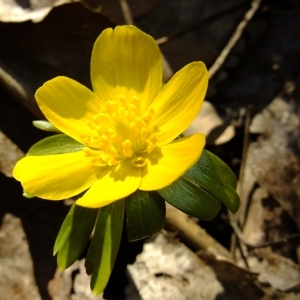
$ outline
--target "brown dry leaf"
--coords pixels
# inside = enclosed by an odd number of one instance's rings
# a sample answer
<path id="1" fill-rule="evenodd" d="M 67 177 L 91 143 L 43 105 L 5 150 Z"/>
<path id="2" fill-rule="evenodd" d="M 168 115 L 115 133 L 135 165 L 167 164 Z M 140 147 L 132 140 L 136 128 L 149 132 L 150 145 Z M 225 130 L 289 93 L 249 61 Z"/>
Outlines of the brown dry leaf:
<path id="1" fill-rule="evenodd" d="M 18 147 L 18 146 L 13 143 L 4 133 L 0 131 L 0 171 L 8 177 L 12 177 L 12 172 L 16 162 L 24 156 L 24 154 Z"/>
<path id="2" fill-rule="evenodd" d="M 33 271 L 33 263 L 29 252 L 29 248 L 25 233 L 24 233 L 20 219 L 10 214 L 6 214 L 3 219 L 0 231 L 0 294 L 1 300 L 41 300 L 35 281 Z"/>
<path id="3" fill-rule="evenodd" d="M 262 299 L 264 295 L 264 291 L 257 285 L 257 275 L 253 272 L 246 269 L 240 267 L 229 261 L 220 260 L 214 256 L 209 253 L 200 250 L 197 254 L 203 261 L 213 269 L 215 273 L 217 278 L 222 284 L 229 298 L 223 298 L 226 299 L 244 299 L 242 300 Z"/>

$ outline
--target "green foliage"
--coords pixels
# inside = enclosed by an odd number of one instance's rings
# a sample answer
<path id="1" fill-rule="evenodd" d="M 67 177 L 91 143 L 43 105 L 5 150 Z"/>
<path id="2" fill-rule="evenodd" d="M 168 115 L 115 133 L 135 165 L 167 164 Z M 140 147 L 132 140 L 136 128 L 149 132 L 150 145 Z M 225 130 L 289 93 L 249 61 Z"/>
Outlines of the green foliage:
<path id="1" fill-rule="evenodd" d="M 209 220 L 215 217 L 220 208 L 220 201 L 224 203 L 227 208 L 234 213 L 238 210 L 240 201 L 238 195 L 235 190 L 237 184 L 235 176 L 229 167 L 220 159 L 208 151 L 204 150 L 198 162 L 180 178 L 169 186 L 163 189 L 158 191 L 161 196 L 165 198 L 165 200 L 185 213 L 203 220 Z"/>
<path id="2" fill-rule="evenodd" d="M 126 198 L 126 224 L 127 236 L 129 241 L 133 241 L 147 237 L 152 235 L 160 231 L 164 227 L 165 221 L 165 215 L 166 211 L 164 199 L 156 192 L 147 192 L 138 190 Z"/>
<path id="3" fill-rule="evenodd" d="M 56 240 L 55 243 L 53 252 L 54 254 L 58 253 L 57 259 L 57 263 L 60 269 L 63 270 L 67 268 L 71 265 L 76 261 L 83 251 L 91 235 L 96 219 L 98 209 L 94 209 L 82 207 L 75 204 L 73 204 L 66 218 L 63 223 Z"/>
<path id="4" fill-rule="evenodd" d="M 50 155 L 81 151 L 84 147 L 85 146 L 70 137 L 64 134 L 57 134 L 52 136 L 45 138 L 42 140 L 33 145 L 29 150 L 27 154 L 27 155 L 32 156 Z"/>
<path id="5" fill-rule="evenodd" d="M 108 281 L 113 268 L 118 251 L 122 234 L 123 222 L 124 216 L 125 200 L 123 199 L 114 202 L 111 204 L 99 209 L 99 213 L 94 234 L 86 259 L 85 265 L 87 274 L 92 274 L 91 281 L 91 289 L 95 296 L 96 295 L 100 294 L 104 289 Z"/>

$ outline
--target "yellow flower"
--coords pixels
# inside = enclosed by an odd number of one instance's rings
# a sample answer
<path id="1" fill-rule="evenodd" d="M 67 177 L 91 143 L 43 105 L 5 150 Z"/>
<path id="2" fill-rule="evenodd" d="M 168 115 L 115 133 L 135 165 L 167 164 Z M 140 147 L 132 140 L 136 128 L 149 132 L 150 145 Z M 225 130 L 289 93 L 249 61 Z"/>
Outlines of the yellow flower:
<path id="1" fill-rule="evenodd" d="M 196 62 L 189 64 L 175 74 L 171 80 L 162 89 L 162 63 L 159 49 L 154 39 L 133 26 L 121 26 L 114 29 L 105 29 L 94 44 L 91 61 L 91 79 L 94 92 L 75 81 L 65 77 L 58 77 L 45 83 L 36 93 L 36 99 L 40 108 L 49 121 L 60 130 L 85 146 L 81 152 L 41 156 L 28 156 L 20 160 L 15 167 L 13 174 L 21 183 L 26 192 L 45 199 L 59 200 L 71 197 L 85 191 L 84 195 L 76 201 L 78 205 L 89 207 L 100 207 L 127 196 L 138 189 L 146 191 L 156 190 L 166 187 L 181 176 L 199 159 L 205 143 L 204 134 L 196 134 L 189 137 L 175 139 L 189 126 L 200 110 L 208 84 L 207 70 L 202 62 Z"/>

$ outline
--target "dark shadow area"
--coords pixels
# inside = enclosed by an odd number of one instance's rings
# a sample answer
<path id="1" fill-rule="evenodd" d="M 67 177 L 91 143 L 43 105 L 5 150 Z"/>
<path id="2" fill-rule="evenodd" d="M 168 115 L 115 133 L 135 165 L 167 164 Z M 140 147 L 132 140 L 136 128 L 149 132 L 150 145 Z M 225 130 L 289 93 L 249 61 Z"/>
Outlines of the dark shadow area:
<path id="1" fill-rule="evenodd" d="M 143 246 L 145 239 L 133 242 L 128 242 L 127 238 L 126 229 L 126 219 L 124 220 L 122 236 L 118 255 L 116 259 L 114 267 L 107 285 L 104 291 L 104 298 L 106 299 L 121 300 L 125 299 L 125 291 L 124 287 L 129 284 L 128 280 L 126 276 L 126 269 L 128 264 L 132 264 L 134 262 L 137 255 L 142 252 Z"/>
<path id="2" fill-rule="evenodd" d="M 233 264 L 229 263 L 229 262 L 217 260 L 215 257 L 206 253 L 199 251 L 198 255 L 199 255 L 201 259 L 205 261 L 209 266 L 213 268 L 215 274 L 219 281 L 222 285 L 224 289 L 224 293 L 218 295 L 214 300 L 241 300 L 239 299 L 248 300 L 261 299 L 264 295 L 262 291 L 254 281 L 257 275 L 250 272 L 245 269 L 239 268 Z M 236 284 L 238 282 L 241 284 Z"/>
<path id="3" fill-rule="evenodd" d="M 7 178 L 0 172 L 0 188 L 1 192 L 0 203 L 0 222 L 7 212 L 21 219 L 24 230 L 28 240 L 30 251 L 33 261 L 35 279 L 43 300 L 50 300 L 47 289 L 48 282 L 52 279 L 56 268 L 56 258 L 52 256 L 54 241 L 65 216 L 70 209 L 60 201 L 47 201 L 36 198 L 28 199 L 22 196 L 23 191 L 20 183 L 13 178 Z M 24 151 L 27 151 L 31 145 L 47 135 L 47 134 L 33 127 L 32 122 L 36 118 L 4 91 L 0 88 L 0 129 Z"/>
<path id="4" fill-rule="evenodd" d="M 0 188 L 1 192 L 0 205 L 0 221 L 7 212 L 21 219 L 24 231 L 27 237 L 31 256 L 33 261 L 34 273 L 36 282 L 43 300 L 50 300 L 47 289 L 48 282 L 52 279 L 56 270 L 56 259 L 53 255 L 53 245 L 60 227 L 69 208 L 60 202 L 47 201 L 35 198 L 31 199 L 27 199 L 22 196 L 22 189 L 20 183 L 14 179 L 5 177 L 1 172 L 0 175 Z"/>

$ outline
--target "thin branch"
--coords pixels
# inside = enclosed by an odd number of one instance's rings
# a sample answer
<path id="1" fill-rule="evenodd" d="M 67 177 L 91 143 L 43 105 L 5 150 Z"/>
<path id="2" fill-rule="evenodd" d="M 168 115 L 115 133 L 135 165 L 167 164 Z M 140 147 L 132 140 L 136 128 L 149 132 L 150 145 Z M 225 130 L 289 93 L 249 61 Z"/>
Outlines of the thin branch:
<path id="1" fill-rule="evenodd" d="M 208 234 L 207 234 L 205 230 L 195 223 L 193 219 L 188 216 L 175 208 L 167 204 L 167 208 L 166 221 L 167 225 L 178 232 L 179 236 L 189 245 L 190 245 L 192 249 L 196 251 L 201 250 L 205 250 L 217 257 L 232 261 L 232 257 L 228 250 L 220 244 Z"/>
<path id="2" fill-rule="evenodd" d="M 243 186 L 244 182 L 246 161 L 249 145 L 249 130 L 252 117 L 252 107 L 248 105 L 247 109 L 244 128 L 244 133 L 243 146 L 241 162 L 239 174 L 239 178 L 237 188 L 237 192 L 239 195 L 241 200 L 241 204 L 238 214 L 234 215 L 229 212 L 229 216 L 231 224 L 241 224 L 241 227 L 243 227 L 245 222 L 247 211 L 247 207 L 249 207 L 249 199 L 244 197 L 244 191 Z M 237 237 L 236 233 L 234 232 L 231 239 L 231 246 L 230 251 L 235 259 L 235 249 L 238 244 Z"/>
<path id="3" fill-rule="evenodd" d="M 129 6 L 126 0 L 120 0 L 120 4 L 123 16 L 126 24 L 129 25 L 133 24 L 133 19 L 131 11 Z"/>
<path id="4" fill-rule="evenodd" d="M 161 45 L 174 39 L 181 36 L 182 35 L 191 31 L 200 26 L 208 23 L 228 15 L 230 13 L 235 11 L 240 8 L 244 7 L 245 5 L 243 2 L 242 4 L 238 4 L 225 10 L 208 17 L 202 20 L 198 21 L 193 24 L 188 25 L 188 26 L 169 35 L 170 36 L 165 36 L 158 39 L 156 41 L 158 45 Z"/>
<path id="5" fill-rule="evenodd" d="M 262 0 L 253 0 L 251 4 L 251 7 L 246 13 L 243 20 L 241 21 L 234 32 L 232 36 L 225 47 L 209 70 L 209 77 L 212 78 L 218 71 L 224 63 L 225 61 L 232 49 L 234 47 L 241 36 L 246 26 L 260 6 Z"/>
<path id="6" fill-rule="evenodd" d="M 245 171 L 247 156 L 249 145 L 250 125 L 252 120 L 253 108 L 251 105 L 248 105 L 246 113 L 244 128 L 244 136 L 243 141 L 242 158 L 239 173 L 239 177 L 237 191 L 240 196 L 240 198 L 242 202 L 242 206 L 240 209 L 238 216 L 239 223 L 242 229 L 244 226 L 247 214 L 247 209 L 249 206 L 249 199 L 245 199 L 244 191 L 243 186 L 245 183 Z"/>

